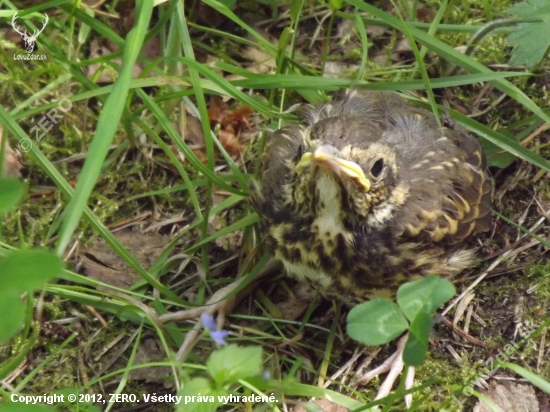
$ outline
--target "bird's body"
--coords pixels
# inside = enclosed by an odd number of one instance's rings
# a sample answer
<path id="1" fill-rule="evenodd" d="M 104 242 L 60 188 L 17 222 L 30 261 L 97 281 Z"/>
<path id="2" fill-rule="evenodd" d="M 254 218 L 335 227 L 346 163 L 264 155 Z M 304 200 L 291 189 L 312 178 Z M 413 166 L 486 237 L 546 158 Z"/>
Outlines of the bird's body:
<path id="1" fill-rule="evenodd" d="M 269 250 L 281 261 L 290 275 L 309 282 L 324 295 L 355 303 L 377 296 L 391 296 L 401 283 L 432 273 L 444 276 L 454 275 L 472 264 L 475 255 L 463 245 L 469 237 L 490 227 L 491 182 L 479 141 L 458 128 L 439 127 L 433 114 L 415 107 L 394 93 L 352 91 L 345 93 L 333 102 L 303 109 L 304 123 L 290 125 L 272 135 L 265 154 L 264 169 L 254 191 L 252 205 L 260 216 Z"/>

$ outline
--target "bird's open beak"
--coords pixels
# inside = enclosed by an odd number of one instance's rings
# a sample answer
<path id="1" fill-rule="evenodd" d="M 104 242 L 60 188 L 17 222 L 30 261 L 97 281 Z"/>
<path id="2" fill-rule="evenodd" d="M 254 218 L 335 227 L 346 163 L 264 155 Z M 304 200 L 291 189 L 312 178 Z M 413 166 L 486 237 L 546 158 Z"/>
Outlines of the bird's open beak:
<path id="1" fill-rule="evenodd" d="M 321 166 L 333 172 L 341 179 L 346 175 L 364 188 L 365 192 L 369 191 L 371 186 L 370 182 L 365 176 L 364 172 L 358 164 L 341 158 L 337 155 L 338 151 L 333 147 L 329 145 L 322 145 L 316 149 L 314 153 L 308 152 L 303 154 L 300 160 L 296 166 L 296 170 L 299 174 L 305 169 L 309 167 Z"/>

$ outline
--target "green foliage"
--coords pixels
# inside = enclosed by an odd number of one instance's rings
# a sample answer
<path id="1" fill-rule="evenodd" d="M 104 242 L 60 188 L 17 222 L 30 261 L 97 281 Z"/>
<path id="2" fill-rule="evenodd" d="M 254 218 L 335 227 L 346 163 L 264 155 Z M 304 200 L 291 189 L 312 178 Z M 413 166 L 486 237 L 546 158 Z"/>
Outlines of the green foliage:
<path id="1" fill-rule="evenodd" d="M 409 337 L 404 354 L 404 361 L 409 365 L 418 365 L 423 362 L 428 348 L 428 341 L 432 328 L 431 313 L 454 296 L 456 292 L 455 287 L 448 281 L 434 275 L 430 275 L 422 279 L 402 285 L 397 292 L 397 305 L 388 299 L 378 298 L 358 305 L 349 312 L 347 320 L 347 332 L 351 338 L 367 345 L 379 345 L 389 342 L 408 330 Z"/>
<path id="2" fill-rule="evenodd" d="M 206 412 L 214 412 L 223 403 L 218 400 L 218 396 L 226 396 L 230 393 L 225 389 L 215 387 L 212 382 L 205 378 L 195 378 L 185 384 L 184 388 L 178 393 L 178 396 L 182 396 L 182 401 L 177 406 L 177 411 Z"/>
<path id="3" fill-rule="evenodd" d="M 218 0 L 220 4 L 221 4 L 230 9 L 234 7 L 236 3 L 236 0 Z"/>
<path id="4" fill-rule="evenodd" d="M 387 299 L 381 298 L 377 298 L 356 306 L 349 312 L 347 319 L 347 333 L 353 339 L 367 345 L 380 345 L 391 341 L 403 333 L 408 328 L 408 323 L 403 313 L 396 304 Z"/>
<path id="5" fill-rule="evenodd" d="M 57 408 L 48 407 L 40 405 L 36 405 L 20 403 L 8 403 L 4 402 L 0 404 L 0 412 L 54 412 L 58 410 Z"/>
<path id="6" fill-rule="evenodd" d="M 24 186 L 18 179 L 14 179 L 0 178 L 0 193 L 2 194 L 0 197 L 0 215 L 6 212 L 15 206 L 20 201 L 23 196 L 24 192 Z"/>
<path id="7" fill-rule="evenodd" d="M 508 36 L 508 43 L 514 46 L 510 61 L 511 66 L 524 65 L 529 68 L 536 66 L 545 56 L 550 45 L 550 3 L 546 0 L 530 0 L 523 2 L 519 2 L 513 6 L 505 10 L 506 13 L 516 16 L 525 21 L 518 24 L 513 33 Z"/>
<path id="8" fill-rule="evenodd" d="M 429 313 L 420 311 L 412 321 L 409 330 L 409 337 L 404 351 L 403 358 L 404 362 L 408 365 L 419 365 L 423 363 L 426 354 L 428 350 L 429 339 L 433 326 L 431 315 Z"/>
<path id="9" fill-rule="evenodd" d="M 339 10 L 342 8 L 343 4 L 343 0 L 329 0 L 330 7 L 334 10 Z"/>
<path id="10" fill-rule="evenodd" d="M 0 258 L 0 309 L 0 313 L 4 314 L 0 323 L 0 343 L 5 342 L 17 333 L 25 319 L 25 304 L 21 297 L 25 292 L 31 295 L 34 290 L 41 288 L 48 281 L 61 274 L 62 260 L 49 251 L 33 249 L 9 252 Z M 24 193 L 24 186 L 18 179 L 0 179 L 0 216 L 18 204 Z M 7 412 L 15 411 L 32 412 L 53 411 L 58 410 L 39 405 L 29 405 L 18 403 L 0 403 L 0 411 Z M 1 367 L 3 376 L 9 368 L 9 363 L 4 363 Z"/>
<path id="11" fill-rule="evenodd" d="M 62 253 L 70 241 L 73 234 L 86 207 L 86 203 L 102 170 L 103 163 L 113 139 L 124 110 L 123 103 L 128 95 L 134 66 L 140 52 L 153 9 L 153 3 L 143 1 L 136 4 L 136 20 L 134 26 L 127 35 L 127 43 L 124 49 L 122 67 L 118 77 L 113 86 L 113 93 L 106 99 L 105 106 L 96 128 L 96 133 L 90 147 L 88 156 L 80 173 L 88 178 L 79 179 L 75 189 L 74 195 L 68 204 L 66 216 L 63 220 L 57 243 L 57 252 Z"/>
<path id="12" fill-rule="evenodd" d="M 400 308 L 409 321 L 413 322 L 417 315 L 423 312 L 431 314 L 456 294 L 456 290 L 453 284 L 447 280 L 438 277 L 433 274 L 422 279 L 404 284 L 398 289 L 397 296 L 397 302 Z"/>
<path id="13" fill-rule="evenodd" d="M 0 324 L 0 342 L 5 341 L 15 334 L 23 322 L 24 316 L 24 303 L 21 299 L 21 295 L 25 292 L 31 292 L 39 288 L 49 280 L 61 274 L 62 264 L 61 260 L 51 252 L 42 250 L 20 250 L 22 251 L 12 252 L 0 260 L 0 281 L 2 285 L 0 289 L 0 313 L 10 313 L 10 316 L 6 316 Z"/>
<path id="14" fill-rule="evenodd" d="M 15 334 L 23 322 L 25 313 L 25 307 L 21 297 L 24 292 L 31 293 L 36 289 L 40 288 L 44 283 L 53 278 L 60 275 L 62 267 L 62 261 L 51 252 L 40 250 L 22 250 L 9 253 L 4 257 L 0 259 L 0 304 L 0 313 L 11 315 L 4 316 L 0 325 L 0 342 L 6 341 Z M 24 192 L 24 185 L 16 179 L 0 179 L 0 216 L 18 203 Z"/>
<path id="15" fill-rule="evenodd" d="M 250 378 L 259 375 L 262 370 L 262 351 L 261 347 L 240 347 L 236 345 L 229 345 L 213 352 L 206 363 L 207 371 L 212 380 L 204 378 L 195 378 L 186 383 L 184 387 L 177 395 L 182 397 L 182 401 L 178 406 L 178 411 L 214 412 L 223 402 L 220 397 L 228 396 L 230 393 L 227 388 L 231 385 L 236 383 L 241 379 Z"/>
<path id="16" fill-rule="evenodd" d="M 500 168 L 504 168 L 510 165 L 514 161 L 516 157 L 507 151 L 503 151 L 500 147 L 493 143 L 487 140 L 482 140 L 481 143 L 484 152 L 487 158 L 488 166 L 495 166 Z M 500 134 L 516 142 L 518 142 L 516 135 L 505 128 L 500 128 L 499 130 Z"/>
<path id="17" fill-rule="evenodd" d="M 39 250 L 22 250 L 10 254 L 2 260 L 2 282 L 3 286 L 0 290 L 3 293 L 18 295 L 24 292 L 30 292 L 40 287 L 49 280 L 61 274 L 62 263 L 58 257 L 47 251 Z"/>
<path id="18" fill-rule="evenodd" d="M 260 374 L 262 366 L 262 351 L 261 347 L 240 347 L 236 345 L 229 345 L 213 353 L 212 354 L 206 364 L 208 373 L 212 376 L 215 382 L 220 386 L 232 383 L 245 378 L 255 376 Z"/>
<path id="19" fill-rule="evenodd" d="M 550 394 L 550 382 L 546 380 L 540 376 L 518 365 L 504 362 L 499 365 L 512 370 L 545 392 Z"/>
<path id="20" fill-rule="evenodd" d="M 0 324 L 0 342 L 4 342 L 14 335 L 19 329 L 24 320 L 25 309 L 22 301 L 20 297 L 11 295 L 1 292 L 0 295 L 0 313 L 9 313 L 9 316 L 3 316 L 3 320 Z M 1 279 L 4 276 L 0 276 Z"/>

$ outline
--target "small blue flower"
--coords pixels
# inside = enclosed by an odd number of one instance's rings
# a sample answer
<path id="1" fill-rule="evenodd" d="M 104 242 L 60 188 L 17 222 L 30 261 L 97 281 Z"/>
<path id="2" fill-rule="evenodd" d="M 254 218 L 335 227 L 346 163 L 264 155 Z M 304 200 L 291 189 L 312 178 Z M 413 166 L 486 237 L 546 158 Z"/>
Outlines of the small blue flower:
<path id="1" fill-rule="evenodd" d="M 221 331 L 210 332 L 210 335 L 216 344 L 221 346 L 226 345 L 227 345 L 227 343 L 224 339 L 229 335 L 228 331 L 219 330 Z"/>
<path id="2" fill-rule="evenodd" d="M 201 321 L 204 327 L 207 332 L 212 338 L 216 344 L 220 346 L 228 344 L 225 339 L 229 334 L 229 332 L 224 330 L 216 331 L 216 326 L 215 322 L 213 318 L 210 314 L 206 313 L 201 313 Z"/>
<path id="3" fill-rule="evenodd" d="M 212 331 L 216 329 L 216 325 L 214 320 L 212 316 L 206 312 L 201 314 L 201 321 L 205 329 Z"/>

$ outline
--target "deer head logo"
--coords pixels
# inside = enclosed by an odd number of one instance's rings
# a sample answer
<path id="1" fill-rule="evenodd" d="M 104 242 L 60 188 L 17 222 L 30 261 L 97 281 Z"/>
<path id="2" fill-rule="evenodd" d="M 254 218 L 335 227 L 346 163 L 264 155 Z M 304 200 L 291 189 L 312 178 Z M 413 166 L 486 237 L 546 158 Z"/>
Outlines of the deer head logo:
<path id="1" fill-rule="evenodd" d="M 49 20 L 47 14 L 45 14 L 45 20 L 41 29 L 33 33 L 31 36 L 27 34 L 27 29 L 23 32 L 20 31 L 18 26 L 14 25 L 16 21 L 18 12 L 16 12 L 13 16 L 11 23 L 14 30 L 19 34 L 20 34 L 25 43 L 25 48 L 29 54 L 33 52 L 36 42 L 38 36 L 45 28 Z"/>

